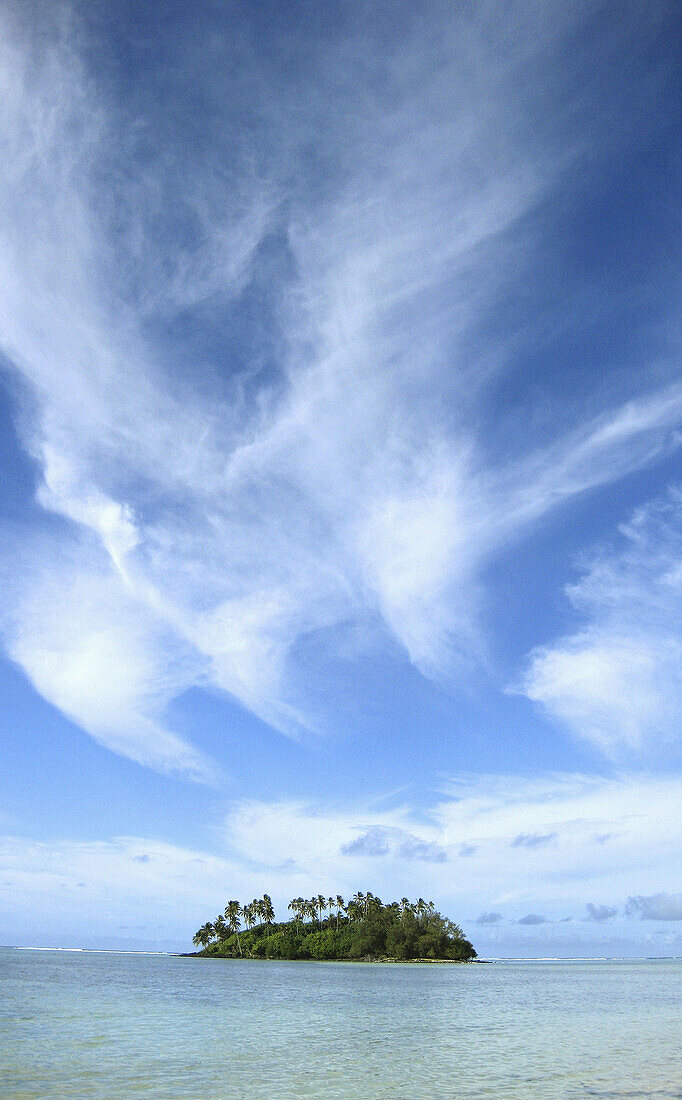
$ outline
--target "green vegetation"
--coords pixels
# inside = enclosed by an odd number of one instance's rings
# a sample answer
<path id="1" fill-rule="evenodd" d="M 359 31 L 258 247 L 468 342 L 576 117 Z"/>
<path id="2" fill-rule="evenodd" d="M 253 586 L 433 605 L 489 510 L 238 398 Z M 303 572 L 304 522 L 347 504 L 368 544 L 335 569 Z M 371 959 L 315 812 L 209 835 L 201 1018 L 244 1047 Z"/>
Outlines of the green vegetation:
<path id="1" fill-rule="evenodd" d="M 341 896 L 325 898 L 321 895 L 311 899 L 295 898 L 287 906 L 293 915 L 288 922 L 275 923 L 272 903 L 268 894 L 243 906 L 237 901 L 229 901 L 224 912 L 198 930 L 193 939 L 195 945 L 202 948 L 199 954 L 206 957 L 238 957 L 284 959 L 343 960 L 381 959 L 388 960 L 434 960 L 467 961 L 476 958 L 476 952 L 460 927 L 438 913 L 432 903 L 420 899 L 415 904 L 404 898 L 399 902 L 385 904 L 371 893 L 357 893 L 347 904 Z"/>

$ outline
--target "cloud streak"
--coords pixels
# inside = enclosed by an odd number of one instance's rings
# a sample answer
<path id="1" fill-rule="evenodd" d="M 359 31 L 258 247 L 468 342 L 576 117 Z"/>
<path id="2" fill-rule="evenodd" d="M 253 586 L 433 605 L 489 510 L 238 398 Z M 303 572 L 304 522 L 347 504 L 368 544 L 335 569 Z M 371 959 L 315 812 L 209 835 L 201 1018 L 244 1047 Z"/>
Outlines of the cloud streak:
<path id="1" fill-rule="evenodd" d="M 225 821 L 224 838 L 236 856 L 250 866 L 278 869 L 293 860 L 295 878 L 308 891 L 321 867 L 327 876 L 322 890 L 356 890 L 359 879 L 381 897 L 408 895 L 414 878 L 415 851 L 439 857 L 422 860 L 419 867 L 420 882 L 434 900 L 458 912 L 523 914 L 538 910 L 554 921 L 566 916 L 565 907 L 580 902 L 574 917 L 582 918 L 588 897 L 599 891 L 608 910 L 636 893 L 653 894 L 664 884 L 672 891 L 677 889 L 674 854 L 679 848 L 676 804 L 682 783 L 676 778 L 625 776 L 615 779 L 574 775 L 559 775 L 530 780 L 512 776 L 466 776 L 449 786 L 427 815 L 405 805 L 388 811 L 364 806 L 331 807 L 301 802 L 245 802 L 235 805 Z M 553 835 L 552 843 L 509 848 L 515 837 L 528 834 L 528 824 L 541 825 L 543 836 Z M 471 837 L 474 850 L 465 861 L 458 859 L 463 837 Z M 613 831 L 608 847 L 594 842 L 595 828 Z"/>
<path id="2" fill-rule="evenodd" d="M 534 652 L 521 690 L 580 735 L 587 738 L 608 754 L 615 755 L 621 750 L 667 747 L 678 738 L 682 709 L 679 687 L 682 664 L 682 575 L 679 567 L 682 532 L 682 498 L 678 490 L 671 490 L 667 497 L 639 509 L 621 530 L 622 546 L 594 559 L 580 581 L 566 590 L 570 600 L 586 621 L 582 630 Z"/>
<path id="3" fill-rule="evenodd" d="M 389 811 L 370 806 L 333 806 L 289 801 L 236 803 L 226 816 L 220 834 L 212 833 L 212 850 L 182 847 L 141 836 L 78 841 L 57 839 L 43 843 L 20 837 L 0 837 L 0 877 L 3 883 L 3 928 L 45 933 L 58 912 L 60 927 L 70 934 L 85 927 L 83 914 L 100 913 L 105 935 L 108 923 L 144 924 L 151 905 L 164 935 L 189 938 L 200 922 L 224 907 L 228 896 L 252 897 L 268 890 L 283 917 L 290 898 L 315 892 L 349 897 L 360 887 L 386 899 L 415 896 L 415 845 L 456 856 L 464 832 L 477 838 L 477 852 L 465 861 L 426 859 L 419 864 L 419 892 L 465 925 L 476 926 L 495 954 L 518 935 L 542 924 L 547 933 L 544 954 L 561 941 L 561 924 L 570 916 L 593 947 L 601 930 L 631 936 L 641 922 L 619 918 L 621 913 L 646 921 L 673 922 L 682 918 L 678 815 L 680 780 L 624 776 L 618 780 L 568 775 L 533 781 L 507 776 L 460 779 L 426 816 L 407 805 Z M 552 847 L 518 848 L 511 854 L 508 842 L 530 817 L 553 825 L 558 837 Z M 597 820 L 618 832 L 606 851 L 592 839 Z M 642 930 L 638 949 L 650 953 Z M 598 904 L 585 901 L 590 895 L 606 899 Z"/>
<path id="4" fill-rule="evenodd" d="M 518 847 L 535 848 L 549 843 L 556 837 L 557 833 L 549 833 L 547 834 L 519 834 L 511 843 L 510 847 Z"/>
<path id="5" fill-rule="evenodd" d="M 37 468 L 44 527 L 6 533 L 7 547 L 27 546 L 22 584 L 10 569 L 3 574 L 6 649 L 41 694 L 105 746 L 146 765 L 210 779 L 213 769 L 169 726 L 168 705 L 191 684 L 219 689 L 286 734 L 324 728 L 328 719 L 306 685 L 325 674 L 307 644 L 348 622 L 372 624 L 382 639 L 425 675 L 451 681 L 486 656 L 478 609 L 483 567 L 554 507 L 670 453 L 682 418 L 682 388 L 651 385 L 635 400 L 563 426 L 551 444 L 534 441 L 501 458 L 477 429 L 489 384 L 503 369 L 505 342 L 480 335 L 539 244 L 528 221 L 581 156 L 580 141 L 562 127 L 553 59 L 582 10 L 534 8 L 533 58 L 521 6 L 491 29 L 484 18 L 434 14 L 432 36 L 394 36 L 381 62 L 355 26 L 347 40 L 333 39 L 289 78 L 251 47 L 239 22 L 223 65 L 193 67 L 208 132 L 185 126 L 187 106 L 163 67 L 157 75 L 166 97 L 141 116 L 133 95 L 97 80 L 88 67 L 89 39 L 79 18 L 44 15 L 39 34 L 5 9 L 0 134 L 7 168 L 0 182 L 0 339 L 19 402 L 21 439 Z M 566 656 L 537 655 L 526 692 L 571 719 L 571 698 L 586 646 Z M 634 676 L 647 688 L 651 656 L 642 644 L 629 665 L 613 673 L 613 687 Z M 573 104 L 595 144 L 605 125 L 585 97 Z M 209 55 L 217 38 L 199 15 L 193 34 Z M 348 50 L 372 75 L 361 87 L 348 68 Z M 534 97 L 524 90 L 540 59 L 544 74 Z M 611 737 L 602 721 L 589 735 L 608 750 Z M 535 137 L 550 122 L 560 127 L 554 142 Z M 229 95 L 217 72 L 240 72 Z M 636 723 L 625 731 L 635 746 L 645 734 Z M 314 146 L 319 163 L 315 173 L 307 161 Z"/>

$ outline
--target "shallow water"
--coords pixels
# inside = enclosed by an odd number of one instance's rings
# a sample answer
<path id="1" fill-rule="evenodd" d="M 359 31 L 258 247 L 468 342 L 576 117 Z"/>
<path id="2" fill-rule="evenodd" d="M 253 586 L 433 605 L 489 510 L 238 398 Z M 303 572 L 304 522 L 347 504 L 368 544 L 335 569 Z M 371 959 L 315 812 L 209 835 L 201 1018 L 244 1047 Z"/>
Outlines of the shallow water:
<path id="1" fill-rule="evenodd" d="M 0 955 L 0 1095 L 13 1098 L 104 1097 L 277 1098 L 281 1100 L 484 1098 L 659 1098 L 682 1098 L 682 960 L 515 962 L 465 966 L 371 965 L 187 959 L 169 956 L 0 950 Z"/>

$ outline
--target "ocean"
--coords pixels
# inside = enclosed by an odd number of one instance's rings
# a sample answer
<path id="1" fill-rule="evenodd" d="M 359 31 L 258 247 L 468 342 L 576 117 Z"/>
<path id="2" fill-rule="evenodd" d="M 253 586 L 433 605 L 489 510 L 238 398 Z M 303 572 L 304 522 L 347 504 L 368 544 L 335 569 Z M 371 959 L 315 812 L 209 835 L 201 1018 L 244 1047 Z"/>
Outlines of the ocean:
<path id="1" fill-rule="evenodd" d="M 0 949 L 0 1095 L 4 1098 L 121 1097 L 327 1100 L 517 1098 L 524 1100 L 563 1098 L 682 1098 L 682 960 L 496 962 L 470 965 L 370 964 L 216 960 L 124 953 L 37 951 Z"/>

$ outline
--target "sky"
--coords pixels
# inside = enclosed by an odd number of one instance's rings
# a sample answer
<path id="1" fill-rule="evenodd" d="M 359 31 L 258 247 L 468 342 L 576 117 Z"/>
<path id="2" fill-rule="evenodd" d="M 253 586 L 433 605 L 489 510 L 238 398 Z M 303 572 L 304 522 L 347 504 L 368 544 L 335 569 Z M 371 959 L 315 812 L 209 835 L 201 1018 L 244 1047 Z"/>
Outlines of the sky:
<path id="1" fill-rule="evenodd" d="M 291 897 L 371 891 L 385 899 L 423 896 L 460 924 L 483 957 L 682 955 L 682 374 L 680 370 L 680 23 L 669 1 L 430 2 L 91 0 L 81 3 L 0 0 L 0 942 L 13 945 L 178 950 L 230 900 L 270 894 L 282 920 Z"/>

